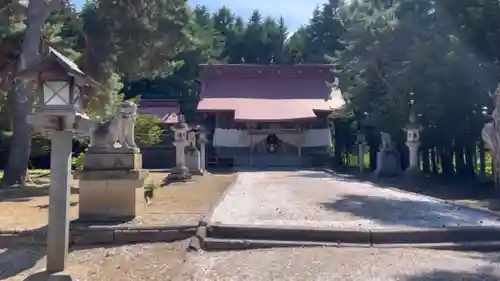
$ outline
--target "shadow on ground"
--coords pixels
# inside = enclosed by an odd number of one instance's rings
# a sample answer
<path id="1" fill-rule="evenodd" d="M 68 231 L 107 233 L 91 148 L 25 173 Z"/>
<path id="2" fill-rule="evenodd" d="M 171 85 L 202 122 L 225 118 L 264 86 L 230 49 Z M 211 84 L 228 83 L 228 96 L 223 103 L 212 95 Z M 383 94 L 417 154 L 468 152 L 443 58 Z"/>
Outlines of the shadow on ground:
<path id="1" fill-rule="evenodd" d="M 349 213 L 358 217 L 368 219 L 384 224 L 388 224 L 396 226 L 402 226 L 424 228 L 437 228 L 449 226 L 474 225 L 485 223 L 493 223 L 499 221 L 498 217 L 481 212 L 463 208 L 449 204 L 444 204 L 439 202 L 427 201 L 420 201 L 408 199 L 395 199 L 384 197 L 356 195 L 346 195 L 333 202 L 325 202 L 321 204 L 324 208 L 336 212 Z"/>
<path id="2" fill-rule="evenodd" d="M 53 275 L 45 271 L 41 271 L 43 272 L 38 272 L 24 279 L 24 281 L 43 281 L 50 280 L 49 278 Z M 72 281 L 73 279 L 68 275 L 59 275 L 58 277 L 57 275 L 57 280 L 64 281 Z"/>
<path id="3" fill-rule="evenodd" d="M 386 179 L 379 179 L 370 174 L 365 174 L 361 175 L 358 173 L 350 171 L 345 171 L 326 173 L 322 173 L 317 172 L 303 173 L 299 175 L 294 175 L 295 177 L 324 178 L 324 179 L 333 178 L 338 181 L 357 183 L 366 183 L 381 188 L 389 188 L 401 190 L 441 199 L 447 201 L 452 201 L 478 208 L 495 212 L 500 212 L 500 198 L 496 192 L 493 184 L 488 183 L 477 180 L 467 180 L 459 178 L 455 178 L 435 177 L 431 175 L 424 175 L 417 179 L 392 178 Z"/>
<path id="4" fill-rule="evenodd" d="M 0 280 L 5 280 L 9 278 L 13 277 L 22 272 L 35 266 L 45 255 L 45 246 L 40 246 L 31 245 L 27 246 L 14 246 L 0 247 Z M 47 228 L 46 226 L 33 230 L 36 231 L 45 232 Z"/>
<path id="5" fill-rule="evenodd" d="M 492 198 L 497 196 L 493 183 L 485 182 L 476 179 L 466 179 L 458 177 L 439 177 L 428 174 L 422 174 L 422 176 L 417 178 L 406 179 L 402 177 L 392 178 L 377 178 L 371 173 L 361 174 L 351 171 L 339 171 L 329 175 L 339 180 L 354 181 L 360 181 L 372 184 L 380 188 L 388 187 L 408 191 L 439 198 L 445 200 L 477 199 L 476 200 Z"/>
<path id="6" fill-rule="evenodd" d="M 0 202 L 25 202 L 30 200 L 30 198 L 48 196 L 49 192 L 50 184 L 45 184 L 40 186 L 29 186 L 21 188 L 11 188 L 0 190 Z M 78 194 L 79 189 L 75 187 L 71 187 L 71 194 Z"/>
<path id="7" fill-rule="evenodd" d="M 0 246 L 0 280 L 5 280 L 15 276 L 33 267 L 46 256 L 46 247 L 41 245 L 17 245 L 15 246 L 8 246 L 6 247 Z M 91 225 L 98 225 L 95 223 L 85 222 L 81 222 L 78 220 L 73 220 L 70 224 L 70 228 L 79 227 L 85 227 Z M 71 247 L 70 251 L 80 250 L 94 248 L 104 248 L 113 247 L 112 245 L 108 246 L 98 245 L 85 247 L 81 246 L 75 247 Z M 47 274 L 43 272 L 39 272 L 25 280 L 46 280 Z M 36 232 L 46 233 L 48 227 L 46 226 L 32 230 Z M 102 223 L 99 225 L 106 225 L 106 226 L 123 224 L 129 221 L 122 221 L 124 222 L 106 223 Z"/>
<path id="8" fill-rule="evenodd" d="M 500 276 L 498 268 L 495 269 L 494 267 L 486 266 L 478 269 L 476 273 L 465 272 L 447 271 L 439 270 L 411 276 L 401 276 L 396 280 L 411 281 L 496 281 L 500 280 Z"/>

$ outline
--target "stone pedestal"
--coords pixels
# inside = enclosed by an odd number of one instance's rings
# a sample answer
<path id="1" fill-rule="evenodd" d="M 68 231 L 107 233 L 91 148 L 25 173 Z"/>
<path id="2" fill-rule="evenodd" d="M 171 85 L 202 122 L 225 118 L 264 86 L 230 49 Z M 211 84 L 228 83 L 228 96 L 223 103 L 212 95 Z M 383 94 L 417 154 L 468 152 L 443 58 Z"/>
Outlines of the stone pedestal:
<path id="1" fill-rule="evenodd" d="M 186 162 L 185 147 L 187 146 L 187 142 L 183 140 L 175 141 L 174 140 L 173 144 L 176 148 L 176 166 L 172 170 L 165 180 L 165 182 L 179 182 L 186 181 L 192 178 L 192 174 L 188 171 L 191 170 L 186 166 Z"/>
<path id="2" fill-rule="evenodd" d="M 202 165 L 201 152 L 198 150 L 188 150 L 185 156 L 185 161 L 186 165 L 189 170 L 190 173 L 194 175 L 202 175 L 204 174 L 204 170 Z"/>
<path id="3" fill-rule="evenodd" d="M 142 158 L 137 148 L 126 150 L 121 149 L 100 151 L 90 149 L 86 154 L 84 168 L 78 175 L 80 181 L 79 196 L 79 219 L 83 221 L 102 222 L 119 221 L 132 220 L 136 215 L 136 208 L 137 202 L 142 202 L 144 195 L 143 185 L 149 171 L 142 170 Z"/>
<path id="4" fill-rule="evenodd" d="M 107 149 L 101 149 L 91 148 L 85 153 L 84 166 L 84 170 L 88 171 L 91 170 L 96 170 L 100 171 L 105 170 L 133 170 L 142 169 L 142 155 L 139 150 L 140 149 L 135 148 L 125 149 L 121 148 Z"/>
<path id="5" fill-rule="evenodd" d="M 377 153 L 377 168 L 375 172 L 374 172 L 377 177 L 393 177 L 401 175 L 402 172 L 399 152 L 397 150 L 387 149 L 383 149 Z"/>
<path id="6" fill-rule="evenodd" d="M 420 144 L 421 143 L 413 141 L 409 141 L 405 143 L 409 149 L 409 165 L 407 169 L 405 171 L 405 175 L 414 176 L 420 174 L 419 157 L 418 152 Z"/>

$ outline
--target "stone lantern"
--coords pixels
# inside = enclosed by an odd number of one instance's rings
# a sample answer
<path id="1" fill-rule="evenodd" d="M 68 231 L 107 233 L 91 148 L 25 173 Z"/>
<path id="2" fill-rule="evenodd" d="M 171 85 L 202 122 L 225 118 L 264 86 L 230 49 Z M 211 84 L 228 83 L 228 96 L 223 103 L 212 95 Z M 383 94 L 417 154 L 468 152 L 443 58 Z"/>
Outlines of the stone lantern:
<path id="1" fill-rule="evenodd" d="M 183 115 L 181 115 L 178 122 L 171 128 L 174 133 L 174 139 L 173 144 L 175 148 L 176 152 L 176 166 L 167 177 L 165 180 L 166 182 L 179 181 L 184 181 L 190 179 L 192 175 L 189 171 L 189 169 L 186 165 L 185 149 L 189 144 L 187 136 L 189 129 L 187 124 Z"/>
<path id="2" fill-rule="evenodd" d="M 419 158 L 418 151 L 419 153 L 420 139 L 420 132 L 424 129 L 421 125 L 417 123 L 416 116 L 414 112 L 410 113 L 409 122 L 404 129 L 406 133 L 406 145 L 409 149 L 409 165 L 405 172 L 413 173 L 420 171 Z"/>
<path id="3" fill-rule="evenodd" d="M 28 116 L 28 121 L 36 131 L 49 134 L 51 138 L 51 187 L 49 191 L 49 212 L 47 238 L 47 272 L 59 272 L 65 269 L 69 240 L 69 214 L 70 192 L 69 183 L 71 172 L 71 159 L 73 134 L 89 134 L 91 126 L 88 116 L 84 113 L 81 93 L 84 87 L 99 87 L 98 83 L 94 81 L 82 72 L 75 63 L 54 49 L 49 47 L 47 54 L 19 74 L 18 79 L 23 79 L 26 85 L 32 85 L 37 87 L 34 112 Z"/>
<path id="4" fill-rule="evenodd" d="M 75 63 L 54 49 L 50 47 L 47 55 L 26 70 L 20 73 L 23 78 L 35 82 L 38 89 L 35 99 L 34 113 L 28 117 L 28 122 L 34 126 L 35 130 L 48 131 L 66 131 L 74 133 L 90 133 L 89 128 L 91 123 L 84 121 L 89 119 L 84 111 L 82 91 L 85 87 L 99 87 L 98 83 L 93 80 L 82 72 Z"/>

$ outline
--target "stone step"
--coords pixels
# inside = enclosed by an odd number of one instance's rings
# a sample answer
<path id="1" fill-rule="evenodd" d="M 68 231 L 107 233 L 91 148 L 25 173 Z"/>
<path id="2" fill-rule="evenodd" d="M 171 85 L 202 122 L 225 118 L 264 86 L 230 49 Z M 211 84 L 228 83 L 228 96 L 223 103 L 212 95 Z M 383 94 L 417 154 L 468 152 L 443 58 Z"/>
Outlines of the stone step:
<path id="1" fill-rule="evenodd" d="M 406 248 L 429 249 L 439 250 L 462 251 L 487 252 L 493 252 L 500 251 L 500 242 L 474 242 L 452 243 L 430 243 L 408 244 L 383 244 L 379 245 L 359 244 L 338 243 L 318 242 L 296 241 L 262 240 L 221 239 L 217 238 L 203 238 L 200 244 L 201 249 L 205 251 L 219 251 L 240 250 L 259 249 L 274 248 L 297 247 L 338 247 L 373 248 Z"/>
<path id="2" fill-rule="evenodd" d="M 299 241 L 341 243 L 368 244 L 372 245 L 381 244 L 410 244 L 433 243 L 453 243 L 476 242 L 500 242 L 500 227 L 470 227 L 466 226 L 460 227 L 433 229 L 424 229 L 402 228 L 374 230 L 362 229 L 317 228 L 313 227 L 266 225 L 255 225 L 251 226 L 245 225 L 212 224 L 207 229 L 207 237 L 211 238 L 222 239 L 263 240 L 290 241 Z"/>

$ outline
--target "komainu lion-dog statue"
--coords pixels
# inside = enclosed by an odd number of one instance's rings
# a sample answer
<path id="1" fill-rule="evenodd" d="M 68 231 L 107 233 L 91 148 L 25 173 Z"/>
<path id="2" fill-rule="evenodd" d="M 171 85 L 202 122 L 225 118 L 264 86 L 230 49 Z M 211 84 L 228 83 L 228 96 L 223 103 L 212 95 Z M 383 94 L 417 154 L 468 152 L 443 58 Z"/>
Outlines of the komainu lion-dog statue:
<path id="1" fill-rule="evenodd" d="M 104 149 L 109 149 L 116 148 L 116 144 L 119 144 L 121 148 L 136 148 L 134 126 L 137 113 L 137 105 L 130 101 L 124 101 L 117 109 L 115 115 L 109 120 L 97 123 L 92 133 L 92 135 L 90 147 Z"/>

